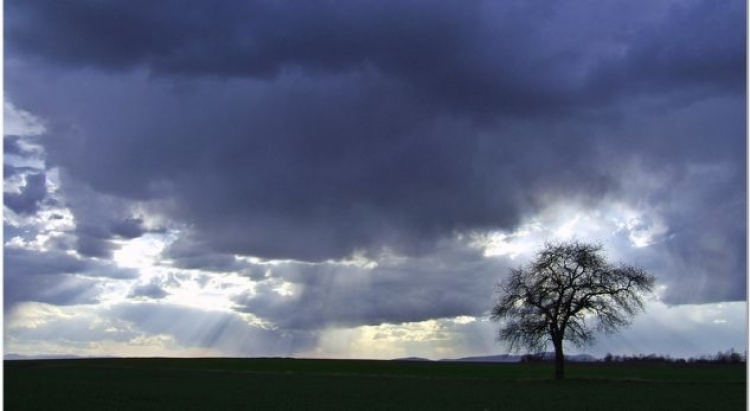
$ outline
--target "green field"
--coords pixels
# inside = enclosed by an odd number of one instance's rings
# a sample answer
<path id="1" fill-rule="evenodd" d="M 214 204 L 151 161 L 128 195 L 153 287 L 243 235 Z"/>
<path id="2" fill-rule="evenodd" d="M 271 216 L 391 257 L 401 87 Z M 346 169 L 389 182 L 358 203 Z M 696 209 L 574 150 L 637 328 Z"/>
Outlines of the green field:
<path id="1" fill-rule="evenodd" d="M 550 364 L 490 364 L 426 362 L 275 359 L 87 359 L 83 360 L 37 360 L 4 362 L 4 393 L 5 409 L 142 410 L 299 410 L 312 409 L 335 410 L 602 410 L 746 410 L 746 370 L 744 366 L 728 365 L 642 365 L 568 364 L 566 382 L 552 381 L 553 370 Z"/>

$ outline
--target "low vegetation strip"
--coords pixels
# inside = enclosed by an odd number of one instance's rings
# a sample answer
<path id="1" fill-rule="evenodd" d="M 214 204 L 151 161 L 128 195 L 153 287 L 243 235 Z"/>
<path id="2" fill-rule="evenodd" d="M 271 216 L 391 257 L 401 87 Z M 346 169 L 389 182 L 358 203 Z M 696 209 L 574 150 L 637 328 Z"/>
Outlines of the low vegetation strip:
<path id="1" fill-rule="evenodd" d="M 5 405 L 8 410 L 25 409 L 311 409 L 475 409 L 479 410 L 524 409 L 629 409 L 745 409 L 745 368 L 741 366 L 630 366 L 618 364 L 574 365 L 570 367 L 570 380 L 559 382 L 552 381 L 552 367 L 547 364 L 491 364 L 428 362 L 265 359 L 160 359 L 113 359 L 5 361 Z"/>

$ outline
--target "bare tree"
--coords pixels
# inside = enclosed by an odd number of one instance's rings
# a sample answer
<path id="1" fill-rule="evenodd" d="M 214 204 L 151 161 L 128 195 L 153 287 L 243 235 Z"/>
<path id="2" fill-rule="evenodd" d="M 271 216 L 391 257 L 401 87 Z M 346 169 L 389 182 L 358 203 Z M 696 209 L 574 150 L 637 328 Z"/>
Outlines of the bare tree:
<path id="1" fill-rule="evenodd" d="M 564 377 L 564 363 L 563 342 L 568 341 L 579 347 L 593 343 L 595 330 L 610 333 L 629 324 L 632 317 L 643 309 L 642 294 L 652 290 L 655 278 L 636 266 L 609 264 L 602 255 L 602 245 L 573 242 L 546 243 L 534 260 L 527 265 L 511 270 L 509 278 L 497 286 L 500 296 L 492 311 L 492 321 L 503 322 L 497 339 L 509 342 L 512 351 L 525 346 L 535 352 L 542 352 L 551 341 L 555 352 L 555 378 L 561 381 Z"/>

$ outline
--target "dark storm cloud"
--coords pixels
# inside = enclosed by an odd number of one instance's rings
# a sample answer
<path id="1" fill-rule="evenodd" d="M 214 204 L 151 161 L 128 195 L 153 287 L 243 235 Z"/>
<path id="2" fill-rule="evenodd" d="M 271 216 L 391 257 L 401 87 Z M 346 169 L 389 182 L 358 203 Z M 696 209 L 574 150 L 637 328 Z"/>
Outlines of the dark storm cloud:
<path id="1" fill-rule="evenodd" d="M 86 263 L 62 253 L 45 253 L 9 248 L 5 247 L 3 258 L 4 271 L 3 276 L 4 298 L 4 304 L 6 311 L 17 303 L 24 301 L 36 301 L 62 305 L 97 302 L 96 281 L 92 279 L 76 277 L 70 274 L 81 272 L 88 268 Z"/>
<path id="2" fill-rule="evenodd" d="M 153 299 L 157 300 L 166 297 L 169 293 L 165 290 L 161 286 L 157 281 L 152 281 L 152 282 L 135 286 L 133 288 L 127 297 L 134 298 L 138 298 Z"/>
<path id="3" fill-rule="evenodd" d="M 47 185 L 45 173 L 25 174 L 25 184 L 21 187 L 20 192 L 16 193 L 10 192 L 4 192 L 4 204 L 13 211 L 19 214 L 33 214 L 37 212 L 41 204 L 47 196 Z"/>
<path id="4" fill-rule="evenodd" d="M 67 273 L 77 273 L 85 271 L 90 267 L 86 261 L 62 252 L 42 252 L 38 251 L 5 247 L 4 262 L 7 267 L 11 267 L 10 274 L 14 276 L 45 275 Z"/>
<path id="5" fill-rule="evenodd" d="M 112 257 L 113 252 L 119 248 L 112 240 L 117 238 L 124 239 L 131 239 L 140 237 L 148 231 L 143 226 L 143 220 L 136 217 L 128 217 L 120 218 L 116 216 L 112 216 L 114 220 L 99 222 L 103 225 L 95 225 L 83 223 L 77 225 L 75 230 L 76 240 L 76 251 L 82 255 L 89 257 L 108 258 Z"/>
<path id="6" fill-rule="evenodd" d="M 135 209 L 138 203 L 124 199 L 100 195 L 92 191 L 90 187 L 73 180 L 63 171 L 60 178 L 65 196 L 63 203 L 74 216 L 76 223 L 73 232 L 73 247 L 81 256 L 110 259 L 119 247 L 115 240 L 129 240 L 137 238 L 151 232 L 164 232 L 162 227 L 149 227 Z M 102 173 L 107 171 L 101 170 L 94 173 Z"/>
<path id="7" fill-rule="evenodd" d="M 631 250 L 626 259 L 645 265 L 666 288 L 661 299 L 667 304 L 702 303 L 747 300 L 747 238 L 746 215 L 747 209 L 746 192 L 738 187 L 745 187 L 745 171 L 733 163 L 713 166 L 695 166 L 673 169 L 660 176 L 646 176 L 647 181 L 656 182 L 668 187 L 646 196 L 633 191 L 629 196 L 652 210 L 652 215 L 663 220 L 669 230 L 655 238 L 655 243 L 647 247 Z M 647 232 L 653 228 L 654 221 L 645 220 L 633 229 Z M 632 190 L 644 185 L 635 183 Z M 631 174 L 631 180 L 642 178 Z M 619 250 L 628 250 L 621 246 Z"/>
<path id="8" fill-rule="evenodd" d="M 56 305 L 94 304 L 99 302 L 99 282 L 91 278 L 78 277 L 66 274 L 42 278 L 12 277 L 6 274 L 4 280 L 5 287 L 3 304 L 6 312 L 17 304 L 23 302 L 39 302 Z"/>
<path id="9" fill-rule="evenodd" d="M 115 236 L 125 239 L 131 239 L 140 237 L 146 233 L 146 230 L 143 224 L 143 219 L 136 217 L 128 217 L 112 222 L 110 229 L 110 233 Z"/>
<path id="10" fill-rule="evenodd" d="M 745 57 L 746 41 L 746 3 L 741 1 L 703 1 L 677 5 L 669 10 L 667 16 L 657 24 L 632 31 L 626 35 L 626 46 L 621 54 L 603 61 L 600 68 L 593 73 L 597 92 L 607 92 L 614 88 L 616 93 L 633 92 L 648 94 L 656 92 L 698 92 L 703 93 L 717 89 L 732 94 L 742 95 L 745 91 L 746 77 L 746 61 Z M 682 100 L 688 99 L 687 95 L 681 95 Z"/>
<path id="11" fill-rule="evenodd" d="M 29 149 L 25 147 L 21 144 L 21 139 L 24 138 L 20 136 L 6 135 L 3 139 L 3 151 L 5 155 L 25 156 L 29 154 Z"/>
<path id="12" fill-rule="evenodd" d="M 471 16 L 476 13 L 476 6 L 470 6 L 465 10 L 455 2 L 438 4 L 389 2 L 379 3 L 356 2 L 348 3 L 321 2 L 292 6 L 284 3 L 221 1 L 210 4 L 194 2 L 161 2 L 157 4 L 141 2 L 105 2 L 94 5 L 80 3 L 63 5 L 40 2 L 9 2 L 9 13 L 15 16 L 9 21 L 7 30 L 13 39 L 12 44 L 18 51 L 63 65 L 104 67 L 117 70 L 145 65 L 158 72 L 231 76 L 257 75 L 262 76 L 277 74 L 284 65 L 300 65 L 338 71 L 350 65 L 360 65 L 373 58 L 388 58 L 393 54 L 406 59 L 414 47 L 426 48 L 435 40 L 455 38 L 472 22 Z M 53 48 L 47 41 L 59 35 L 64 36 L 59 45 Z M 380 32 L 385 24 L 392 32 Z M 32 30 L 33 25 L 39 25 L 39 30 Z M 439 46 L 431 48 L 439 53 Z"/>
<path id="13" fill-rule="evenodd" d="M 593 206 L 603 199 L 628 201 L 638 192 L 666 192 L 663 208 L 680 205 L 668 178 L 632 189 L 621 167 L 636 158 L 649 173 L 711 162 L 744 171 L 745 5 L 740 1 L 653 2 L 550 4 L 546 2 L 324 2 L 295 6 L 282 2 L 74 2 L 10 1 L 6 2 L 7 88 L 14 105 L 42 117 L 49 130 L 43 141 L 50 166 L 64 169 L 61 183 L 76 218 L 79 253 L 111 257 L 112 237 L 130 238 L 143 233 L 131 204 L 153 201 L 152 211 L 188 225 L 190 234 L 201 240 L 189 256 L 171 248 L 173 265 L 233 272 L 237 263 L 234 254 L 313 261 L 342 258 L 360 250 L 374 256 L 383 248 L 426 259 L 444 239 L 459 231 L 513 228 L 550 204 L 572 200 Z M 731 244 L 736 232 L 727 228 L 745 225 L 744 214 L 736 221 L 717 219 L 714 231 L 721 241 L 675 242 L 669 256 L 717 256 L 707 244 Z M 716 197 L 699 203 L 706 206 L 733 200 L 744 187 L 744 177 L 721 180 Z M 689 206 L 683 213 L 669 214 L 670 225 L 680 227 L 701 212 Z M 340 322 L 376 322 L 376 309 L 363 309 Z M 410 274 L 401 272 L 378 276 L 385 290 Z M 286 303 L 264 314 L 290 326 L 302 323 L 283 319 Z M 445 315 L 478 310 L 446 301 Z M 315 296 L 317 276 L 308 276 L 307 295 Z M 742 251 L 731 247 L 730 261 L 742 262 Z M 263 311 L 260 303 L 242 300 L 239 305 Z M 699 192 L 706 181 L 679 189 Z M 740 274 L 730 270 L 717 275 L 733 280 Z M 701 269 L 691 279 L 714 275 Z M 695 222 L 692 233 L 707 232 Z M 419 312 L 420 307 L 403 308 L 405 313 Z M 725 288 L 715 298 L 730 297 Z"/>
<path id="14" fill-rule="evenodd" d="M 78 274 L 83 276 L 102 277 L 116 279 L 131 279 L 137 277 L 137 273 L 131 269 L 121 268 L 109 262 L 78 258 L 62 251 L 41 251 L 26 249 L 6 247 L 4 257 L 7 272 L 15 276 L 53 275 L 58 274 Z"/>
<path id="15" fill-rule="evenodd" d="M 113 306 L 111 312 L 112 317 L 133 323 L 135 329 L 151 334 L 171 334 L 179 344 L 185 347 L 201 347 L 219 349 L 224 355 L 245 356 L 268 356 L 279 355 L 288 356 L 300 352 L 309 351 L 317 343 L 317 336 L 313 333 L 291 332 L 262 328 L 248 322 L 235 313 L 228 312 L 212 311 L 167 304 L 147 303 L 130 303 Z"/>
<path id="16" fill-rule="evenodd" d="M 17 176 L 22 176 L 25 174 L 34 173 L 38 173 L 42 170 L 36 167 L 14 166 L 7 163 L 3 165 L 3 176 L 6 181 Z"/>
<path id="17" fill-rule="evenodd" d="M 460 228 L 510 227 L 535 206 L 535 190 L 571 188 L 582 185 L 595 197 L 612 188 L 613 182 L 595 163 L 573 161 L 574 151 L 549 151 L 543 137 L 550 131 L 545 125 L 524 124 L 501 131 L 480 130 L 468 120 L 446 116 L 433 117 L 431 110 L 412 105 L 392 82 L 373 72 L 359 74 L 312 79 L 293 75 L 268 83 L 195 81 L 187 94 L 175 94 L 169 83 L 133 75 L 121 77 L 116 89 L 102 79 L 90 78 L 85 86 L 77 76 L 62 77 L 39 97 L 87 94 L 97 97 L 61 107 L 68 115 L 87 118 L 87 127 L 74 134 L 62 133 L 47 141 L 49 164 L 64 167 L 73 179 L 86 182 L 96 191 L 131 200 L 172 198 L 167 212 L 194 225 L 214 252 L 257 255 L 263 257 L 314 260 L 345 257 L 357 249 L 377 248 L 388 245 L 413 254 L 429 248 L 431 242 Z M 76 192 L 72 210 L 83 226 L 102 227 L 103 217 L 88 225 L 94 214 L 121 209 L 111 202 L 92 208 Z M 585 151 L 590 137 L 569 133 L 550 145 L 556 148 L 575 147 Z M 26 82 L 26 96 L 36 95 L 35 85 Z M 82 242 L 102 237 L 81 231 Z M 551 179 L 543 174 L 554 170 Z M 116 118 L 106 113 L 118 111 Z"/>
<path id="18" fill-rule="evenodd" d="M 4 247 L 4 305 L 6 310 L 17 303 L 25 301 L 34 301 L 60 305 L 94 303 L 98 301 L 99 286 L 102 278 L 113 279 L 130 279 L 138 275 L 134 271 L 117 267 L 110 264 L 77 258 L 63 252 L 53 251 L 41 251 Z"/>
<path id="19" fill-rule="evenodd" d="M 370 66 L 401 81 L 426 99 L 437 99 L 454 106 L 466 105 L 473 111 L 510 112 L 544 111 L 569 105 L 581 105 L 594 94 L 596 103 L 622 93 L 672 90 L 686 86 L 723 86 L 734 90 L 744 82 L 744 1 L 706 1 L 668 7 L 648 5 L 626 6 L 583 2 L 565 7 L 544 2 L 505 3 L 445 1 L 321 2 L 293 6 L 282 2 L 113 2 L 61 4 L 41 1 L 8 1 L 7 41 L 11 55 L 20 54 L 65 66 L 100 68 L 119 71 L 142 66 L 157 74 L 269 78 L 290 67 L 312 72 L 338 73 Z"/>
<path id="20" fill-rule="evenodd" d="M 263 276 L 263 271 L 253 265 L 240 260 L 235 256 L 231 254 L 211 252 L 209 247 L 203 242 L 197 240 L 188 235 L 184 235 L 172 243 L 162 252 L 161 256 L 164 261 L 174 267 L 185 269 L 196 269 L 205 271 L 220 272 L 241 272 L 249 274 L 252 278 L 259 278 Z"/>
<path id="21" fill-rule="evenodd" d="M 285 329 L 312 330 L 332 326 L 345 327 L 421 321 L 438 318 L 450 318 L 463 315 L 472 316 L 483 316 L 490 308 L 494 291 L 492 285 L 501 274 L 505 264 L 498 260 L 482 258 L 479 250 L 444 241 L 435 254 L 416 258 L 383 260 L 379 266 L 370 269 L 334 264 L 307 265 L 300 263 L 283 263 L 269 268 L 272 279 L 260 283 L 255 290 L 235 297 L 236 309 L 256 315 Z M 280 293 L 273 290 L 281 285 L 280 280 L 293 284 L 291 294 Z"/>
<path id="22" fill-rule="evenodd" d="M 99 227 L 95 227 L 83 225 L 77 225 L 75 231 L 76 238 L 75 249 L 81 255 L 86 257 L 103 258 L 107 259 L 112 258 L 114 252 L 118 247 L 108 239 L 110 239 L 109 233 Z"/>
<path id="23" fill-rule="evenodd" d="M 13 135 L 4 135 L 3 140 L 4 159 L 3 164 L 4 178 L 6 183 L 11 182 L 21 183 L 18 191 L 4 191 L 4 205 L 18 214 L 27 216 L 36 214 L 48 198 L 47 176 L 44 168 L 36 164 L 43 155 L 42 149 L 33 137 L 25 137 Z"/>

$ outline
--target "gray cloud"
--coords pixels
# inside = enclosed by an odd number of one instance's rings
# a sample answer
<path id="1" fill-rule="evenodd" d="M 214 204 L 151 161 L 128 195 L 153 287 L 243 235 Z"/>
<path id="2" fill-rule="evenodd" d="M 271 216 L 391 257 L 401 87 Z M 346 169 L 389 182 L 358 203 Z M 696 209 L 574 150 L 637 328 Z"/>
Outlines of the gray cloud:
<path id="1" fill-rule="evenodd" d="M 115 236 L 125 239 L 129 239 L 138 238 L 147 232 L 143 224 L 143 219 L 136 217 L 129 217 L 113 222 L 110 227 L 110 233 Z"/>
<path id="2" fill-rule="evenodd" d="M 28 173 L 24 176 L 25 183 L 21 188 L 20 193 L 4 192 L 4 204 L 13 211 L 19 214 L 33 214 L 37 212 L 41 204 L 46 198 L 48 193 L 45 173 Z"/>
<path id="3" fill-rule="evenodd" d="M 651 268 L 663 285 L 668 287 L 663 297 L 663 301 L 670 304 L 700 303 L 747 300 L 747 278 L 746 274 L 747 260 L 747 231 L 744 223 L 747 207 L 744 193 L 737 192 L 719 196 L 715 191 L 729 188 L 719 182 L 702 185 L 713 189 L 694 191 L 684 188 L 705 179 L 713 180 L 712 176 L 691 174 L 675 184 L 675 190 L 669 194 L 675 197 L 667 203 L 683 205 L 664 210 L 662 215 L 670 229 L 662 241 L 638 251 L 635 255 Z M 725 201 L 716 203 L 717 196 Z"/>
<path id="4" fill-rule="evenodd" d="M 158 232 L 163 229 L 156 227 L 147 227 L 142 217 L 135 211 L 138 206 L 138 202 L 116 197 L 100 195 L 88 186 L 70 178 L 67 173 L 62 172 L 60 182 L 65 198 L 64 204 L 75 218 L 76 224 L 72 234 L 74 235 L 74 248 L 81 255 L 87 257 L 110 259 L 119 246 L 114 240 L 128 240 L 140 237 L 149 232 Z"/>
<path id="5" fill-rule="evenodd" d="M 371 66 L 414 87 L 424 96 L 469 106 L 473 110 L 535 111 L 575 104 L 593 94 L 613 96 L 625 92 L 680 87 L 686 85 L 722 84 L 734 90 L 744 81 L 744 3 L 739 1 L 707 1 L 676 5 L 666 1 L 624 6 L 590 2 L 564 6 L 535 2 L 501 5 L 489 2 L 357 2 L 344 4 L 328 2 L 291 7 L 283 3 L 265 2 L 248 4 L 231 0 L 215 2 L 161 2 L 157 5 L 138 2 L 60 5 L 34 1 L 9 1 L 8 48 L 13 53 L 65 66 L 99 68 L 116 71 L 144 67 L 158 74 L 171 75 L 270 78 L 292 67 L 315 73 L 337 73 Z"/>
<path id="6" fill-rule="evenodd" d="M 140 237 L 152 230 L 147 229 L 144 225 L 143 219 L 139 217 L 121 217 L 116 214 L 112 214 L 106 221 L 93 221 L 87 224 L 78 224 L 75 231 L 76 237 L 76 250 L 82 255 L 90 257 L 107 258 L 111 258 L 113 252 L 119 248 L 112 240 L 117 239 L 123 239 L 128 240 Z M 76 206 L 74 208 L 79 216 L 82 212 Z"/>
<path id="7" fill-rule="evenodd" d="M 36 173 L 38 174 L 41 170 L 35 167 L 19 166 L 14 166 L 6 163 L 3 166 L 4 177 L 6 181 L 13 178 L 18 176 L 22 176 L 26 174 L 32 174 Z M 13 193 L 12 195 L 18 196 L 18 193 Z"/>
<path id="8" fill-rule="evenodd" d="M 621 53 L 601 62 L 601 68 L 594 73 L 595 90 L 620 89 L 626 87 L 632 92 L 647 94 L 664 91 L 681 93 L 680 98 L 691 100 L 687 94 L 691 92 L 705 93 L 718 90 L 739 96 L 743 94 L 746 82 L 744 51 L 746 47 L 746 37 L 742 34 L 746 28 L 746 4 L 739 1 L 704 1 L 672 6 L 665 18 L 657 24 L 630 31 L 624 36 L 626 45 Z"/>
<path id="9" fill-rule="evenodd" d="M 359 252 L 376 259 L 385 248 L 424 264 L 331 273 L 328 266 L 301 266 L 308 274 L 294 280 L 301 293 L 287 298 L 266 293 L 238 297 L 237 307 L 299 330 L 320 325 L 407 321 L 477 312 L 490 274 L 480 255 L 441 261 L 442 244 L 457 232 L 511 230 L 554 203 L 574 202 L 591 207 L 617 201 L 649 206 L 666 220 L 675 238 L 655 247 L 649 261 L 675 293 L 667 298 L 676 303 L 743 299 L 745 214 L 740 211 L 745 203 L 745 4 L 739 1 L 633 2 L 623 5 L 587 1 L 564 7 L 541 2 L 507 3 L 477 2 L 360 2 L 289 7 L 286 3 L 211 2 L 175 3 L 120 2 L 59 4 L 53 2 L 8 1 L 6 88 L 14 104 L 45 119 L 48 130 L 43 140 L 49 167 L 62 169 L 61 188 L 76 219 L 76 248 L 82 255 L 110 259 L 117 239 L 137 238 L 147 232 L 138 208 L 190 227 L 188 244 L 177 242 L 162 257 L 175 267 L 221 272 L 240 271 L 261 280 L 260 272 L 235 258 L 235 254 L 313 262 L 344 258 Z M 328 289 L 349 275 L 353 284 L 337 294 L 347 310 L 321 306 Z M 463 283 L 446 269 L 431 277 L 423 273 L 441 262 L 479 271 L 457 277 L 478 281 Z M 726 167 L 727 176 L 711 180 L 688 172 L 704 165 Z M 32 209 L 39 190 L 10 201 L 19 210 Z M 654 179 L 633 185 L 630 165 Z M 386 305 L 387 295 L 410 296 Z M 703 282 L 716 285 L 691 289 L 685 285 Z M 419 293 L 422 282 L 431 281 L 429 293 Z M 439 304 L 428 303 L 427 295 L 439 295 Z"/>
<path id="10" fill-rule="evenodd" d="M 27 277 L 17 276 L 6 272 L 4 279 L 4 308 L 6 312 L 18 303 L 31 301 L 59 305 L 93 304 L 99 302 L 98 296 L 100 291 L 98 288 L 99 282 L 92 278 L 81 277 L 69 274 L 60 274 L 53 276 L 41 277 Z"/>
<path id="11" fill-rule="evenodd" d="M 12 135 L 5 135 L 3 139 L 3 150 L 4 155 L 25 156 L 29 154 L 29 149 L 25 147 L 21 143 L 21 139 L 24 137 Z"/>
<path id="12" fill-rule="evenodd" d="M 132 298 L 140 298 L 153 299 L 157 300 L 166 297 L 169 293 L 165 290 L 156 282 L 151 282 L 151 283 L 139 285 L 134 287 L 133 288 L 128 296 Z"/>
<path id="13" fill-rule="evenodd" d="M 59 252 L 46 252 L 6 247 L 4 255 L 5 264 L 12 269 L 11 274 L 22 276 L 35 275 L 46 275 L 60 273 L 76 273 L 85 271 L 91 267 L 87 262 L 65 253 Z"/>
<path id="14" fill-rule="evenodd" d="M 171 334 L 181 346 L 214 348 L 229 356 L 271 356 L 278 355 L 287 356 L 310 350 L 318 340 L 314 333 L 296 332 L 285 332 L 264 328 L 251 324 L 235 313 L 215 311 L 207 311 L 199 309 L 167 304 L 147 303 L 130 303 L 113 306 L 110 313 L 113 318 L 131 323 L 135 329 L 150 334 Z"/>
<path id="15" fill-rule="evenodd" d="M 167 211 L 175 217 L 192 222 L 216 251 L 274 257 L 314 260 L 344 257 L 359 248 L 377 248 L 387 244 L 413 254 L 456 229 L 492 226 L 510 228 L 524 212 L 537 206 L 537 193 L 553 188 L 597 197 L 615 186 L 598 163 L 573 161 L 577 151 L 548 151 L 542 140 L 549 127 L 525 124 L 499 131 L 481 130 L 469 122 L 442 116 L 428 117 L 397 96 L 384 95 L 379 75 L 330 78 L 320 84 L 304 78 L 282 80 L 268 86 L 240 82 L 234 85 L 230 101 L 212 103 L 218 96 L 205 82 L 186 99 L 173 94 L 166 83 L 152 83 L 147 94 L 151 103 L 133 108 L 102 128 L 97 119 L 106 111 L 127 104 L 121 91 L 111 94 L 103 89 L 86 91 L 102 94 L 95 107 L 85 104 L 75 110 L 77 115 L 93 119 L 89 129 L 70 136 L 61 135 L 47 144 L 51 164 L 63 166 L 73 178 L 85 181 L 97 191 L 132 200 L 173 197 Z M 570 133 L 570 139 L 557 143 L 586 151 L 591 138 Z M 80 84 L 74 79 L 64 87 L 57 95 L 73 94 Z M 142 78 L 122 78 L 136 89 L 144 86 Z M 184 114 L 196 121 L 195 126 L 183 130 Z M 85 220 L 91 219 L 84 210 L 76 212 L 80 199 L 72 211 Z M 255 110 L 223 110 L 218 107 L 249 107 Z M 170 137 L 179 134 L 190 144 L 184 144 Z M 113 136 L 111 141 L 97 137 L 104 134 Z M 310 101 L 321 102 L 309 108 L 306 103 Z M 544 174 L 563 167 L 558 173 Z"/>
<path id="16" fill-rule="evenodd" d="M 5 246 L 4 251 L 4 305 L 6 310 L 19 302 L 28 301 L 35 301 L 61 305 L 92 303 L 98 302 L 99 286 L 104 279 L 133 279 L 139 274 L 134 270 L 121 268 L 110 263 L 78 258 L 61 251 L 40 251 L 14 248 Z"/>
<path id="17" fill-rule="evenodd" d="M 190 235 L 184 235 L 169 245 L 162 253 L 163 262 L 178 268 L 189 269 L 197 269 L 216 272 L 223 272 L 242 271 L 250 268 L 252 266 L 239 260 L 233 255 L 224 253 L 212 252 L 205 242 L 201 241 Z"/>
<path id="18" fill-rule="evenodd" d="M 492 307 L 493 285 L 507 267 L 507 262 L 482 258 L 479 250 L 444 241 L 435 254 L 416 258 L 384 260 L 375 268 L 360 268 L 335 264 L 322 264 L 312 265 L 297 263 L 274 265 L 270 270 L 272 279 L 262 282 L 253 293 L 245 293 L 235 297 L 236 309 L 256 315 L 286 329 L 301 330 L 320 329 L 332 326 L 344 327 L 421 321 L 438 318 L 450 318 L 463 315 L 482 316 Z M 293 284 L 290 294 L 273 291 L 284 282 Z"/>

